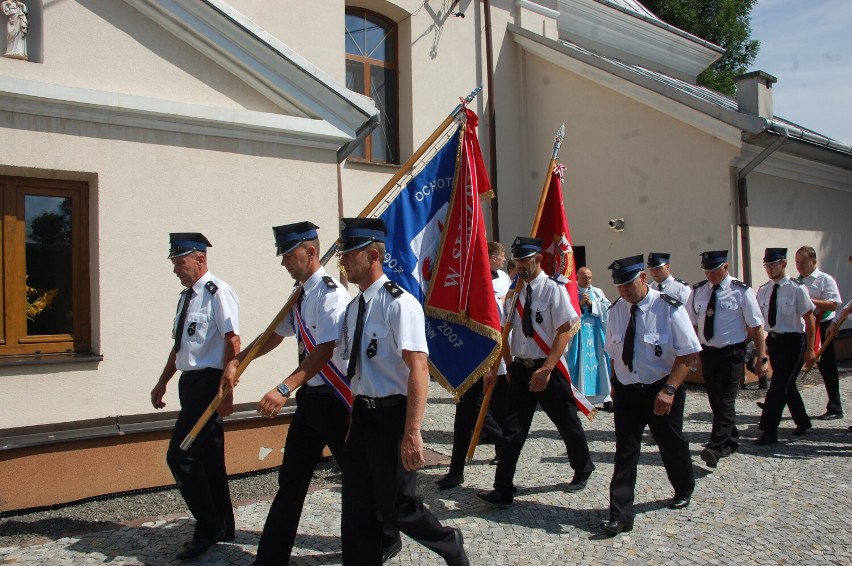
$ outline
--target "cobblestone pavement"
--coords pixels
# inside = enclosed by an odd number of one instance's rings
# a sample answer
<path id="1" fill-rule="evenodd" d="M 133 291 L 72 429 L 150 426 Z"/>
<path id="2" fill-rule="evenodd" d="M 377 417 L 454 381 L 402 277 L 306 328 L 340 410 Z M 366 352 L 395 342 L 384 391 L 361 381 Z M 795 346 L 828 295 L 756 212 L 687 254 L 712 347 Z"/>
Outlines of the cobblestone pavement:
<path id="1" fill-rule="evenodd" d="M 697 457 L 710 429 L 709 407 L 703 389 L 691 386 L 687 401 L 685 426 L 692 450 L 697 484 L 691 507 L 680 511 L 667 510 L 666 504 L 672 493 L 655 446 L 646 432 L 636 491 L 637 514 L 633 531 L 613 538 L 602 538 L 597 524 L 607 516 L 614 443 L 612 415 L 602 413 L 585 427 L 597 469 L 585 490 L 571 495 L 564 490 L 572 475 L 562 443 L 543 412 L 538 411 L 515 478 L 520 491 L 512 507 L 497 510 L 478 500 L 474 494 L 490 490 L 495 468 L 488 465 L 494 447 L 482 446 L 466 471 L 466 482 L 458 488 L 439 492 L 433 482 L 445 473 L 452 436 L 452 399 L 433 382 L 423 435 L 434 462 L 419 474 L 419 493 L 442 523 L 462 528 L 472 564 L 521 565 L 586 564 L 852 564 L 852 496 L 852 431 L 847 430 L 850 420 L 814 421 L 814 427 L 805 437 L 790 437 L 793 425 L 786 413 L 780 432 L 781 444 L 767 447 L 754 446 L 760 410 L 753 403 L 763 392 L 745 391 L 738 404 L 742 443 L 740 451 L 710 471 Z M 191 536 L 192 524 L 187 515 L 135 520 L 115 529 L 0 549 L 0 564 L 173 564 L 176 551 Z M 339 534 L 340 486 L 314 490 L 306 500 L 292 565 L 339 564 L 341 560 Z M 270 502 L 266 499 L 239 503 L 236 514 L 238 529 L 235 542 L 217 545 L 191 564 L 250 565 Z M 441 558 L 405 537 L 402 551 L 390 564 L 442 564 Z M 820 382 L 801 387 L 810 415 L 822 414 L 826 394 Z M 852 380 L 847 366 L 841 383 L 844 399 L 852 403 Z"/>

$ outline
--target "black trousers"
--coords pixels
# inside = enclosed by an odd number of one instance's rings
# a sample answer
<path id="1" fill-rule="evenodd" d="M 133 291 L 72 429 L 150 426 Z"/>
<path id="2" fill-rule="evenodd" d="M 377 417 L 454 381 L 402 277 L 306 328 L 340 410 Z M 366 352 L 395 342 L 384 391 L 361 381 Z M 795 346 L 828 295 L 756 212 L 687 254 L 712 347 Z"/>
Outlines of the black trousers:
<path id="1" fill-rule="evenodd" d="M 585 434 L 578 415 L 574 396 L 567 381 L 557 370 L 553 371 L 545 389 L 540 392 L 529 392 L 530 381 L 536 367 L 528 368 L 517 362 L 513 362 L 508 368 L 510 377 L 503 449 L 498 462 L 495 476 L 494 489 L 507 494 L 513 494 L 518 491 L 513 482 L 520 455 L 528 435 L 537 406 L 540 405 L 557 429 L 565 444 L 570 464 L 575 473 L 590 474 L 595 468 L 591 459 Z"/>
<path id="2" fill-rule="evenodd" d="M 695 487 L 693 468 L 688 443 L 683 433 L 683 418 L 686 394 L 685 388 L 681 387 L 675 393 L 670 413 L 660 416 L 654 414 L 655 399 L 666 381 L 665 377 L 649 386 L 622 385 L 617 379 L 612 381 L 615 432 L 616 440 L 614 471 L 610 486 L 610 518 L 632 523 L 634 519 L 634 507 L 635 487 L 641 448 L 641 441 L 644 430 L 647 425 L 659 449 L 663 464 L 676 497 L 690 497 Z"/>
<path id="3" fill-rule="evenodd" d="M 766 340 L 768 353 L 773 372 L 760 421 L 759 429 L 769 434 L 776 434 L 781 421 L 783 410 L 786 404 L 796 425 L 800 427 L 811 427 L 811 422 L 796 384 L 797 377 L 803 365 L 803 356 L 805 345 L 805 334 L 791 333 L 778 334 L 770 333 Z"/>
<path id="4" fill-rule="evenodd" d="M 840 393 L 839 376 L 833 340 L 823 351 L 817 366 L 823 378 L 828 398 L 826 409 L 827 413 L 843 414 Z M 820 322 L 819 327 L 820 335 L 823 341 L 833 320 Z"/>
<path id="5" fill-rule="evenodd" d="M 343 450 L 342 537 L 344 565 L 380 566 L 382 562 L 382 521 L 394 526 L 411 538 L 440 555 L 450 563 L 459 559 L 460 549 L 456 543 L 454 530 L 441 524 L 416 495 L 416 471 L 405 471 L 401 461 L 400 451 L 406 416 L 405 402 L 397 405 L 369 409 L 356 402 L 353 410 L 351 428 Z"/>
<path id="6" fill-rule="evenodd" d="M 349 412 L 328 386 L 303 386 L 296 393 L 297 407 L 287 434 L 284 457 L 279 472 L 278 483 L 279 489 L 272 503 L 260 538 L 255 565 L 285 565 L 289 563 L 305 499 L 317 464 L 321 458 L 324 447 L 328 446 L 338 463 L 342 456 L 345 437 L 349 426 Z M 395 528 L 388 526 L 384 535 L 383 547 L 390 546 L 399 535 Z"/>
<path id="7" fill-rule="evenodd" d="M 172 435 L 166 458 L 169 467 L 176 481 L 177 487 L 196 521 L 195 536 L 201 538 L 213 538 L 223 530 L 233 532 L 235 524 L 224 457 L 224 430 L 221 417 L 215 414 L 209 419 L 187 451 L 181 450 L 180 445 L 217 394 L 222 370 L 213 367 L 202 370 L 183 372 L 179 379 L 179 395 L 181 407 Z"/>
<path id="8" fill-rule="evenodd" d="M 471 386 L 461 397 L 456 406 L 454 421 L 454 431 L 453 444 L 449 471 L 449 475 L 463 475 L 466 457 L 470 442 L 480 410 L 483 398 L 484 388 L 482 378 Z M 485 438 L 495 445 L 495 449 L 498 454 L 502 450 L 503 436 L 501 425 L 492 414 L 491 408 L 489 408 L 482 428 Z M 495 401 L 500 400 L 505 404 L 505 391 L 507 384 L 505 376 L 499 376 L 492 393 L 492 402 L 491 407 L 495 406 Z M 502 389 L 503 393 L 498 393 L 498 389 Z"/>
<path id="9" fill-rule="evenodd" d="M 705 447 L 720 457 L 724 454 L 735 452 L 739 445 L 738 441 L 739 435 L 736 425 L 736 417 L 735 404 L 740 385 L 744 377 L 745 344 L 741 343 L 719 348 L 704 346 L 700 354 L 703 374 L 709 402 L 713 416 L 710 438 Z"/>

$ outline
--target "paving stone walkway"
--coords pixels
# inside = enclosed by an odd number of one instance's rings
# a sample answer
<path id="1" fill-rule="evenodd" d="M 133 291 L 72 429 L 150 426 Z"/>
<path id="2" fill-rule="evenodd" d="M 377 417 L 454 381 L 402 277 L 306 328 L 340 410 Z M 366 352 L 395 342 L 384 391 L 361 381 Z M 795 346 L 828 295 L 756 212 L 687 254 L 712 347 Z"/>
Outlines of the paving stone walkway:
<path id="1" fill-rule="evenodd" d="M 691 507 L 674 512 L 665 507 L 672 493 L 656 448 L 646 432 L 636 492 L 637 513 L 634 531 L 611 538 L 602 537 L 597 525 L 607 514 L 614 445 L 612 416 L 602 412 L 585 427 L 597 469 L 585 490 L 571 495 L 564 490 L 572 475 L 562 443 L 546 416 L 538 411 L 516 475 L 520 491 L 511 508 L 495 509 L 478 500 L 474 494 L 490 490 L 495 468 L 488 465 L 494 447 L 482 446 L 467 470 L 462 487 L 439 492 L 433 482 L 445 473 L 451 446 L 453 405 L 450 396 L 433 382 L 424 428 L 424 440 L 436 463 L 419 473 L 419 493 L 442 523 L 462 528 L 472 565 L 723 564 L 852 564 L 852 431 L 846 429 L 852 420 L 814 421 L 814 428 L 804 437 L 789 436 L 794 426 L 785 412 L 778 445 L 764 447 L 754 446 L 760 410 L 753 404 L 759 393 L 742 396 L 738 405 L 740 429 L 744 439 L 740 451 L 711 470 L 697 457 L 710 429 L 709 407 L 703 389 L 692 387 L 688 395 L 685 426 L 692 450 L 697 484 Z M 135 520 L 118 529 L 0 549 L 0 564 L 67 564 L 154 565 L 178 563 L 172 558 L 193 530 L 187 515 Z M 339 518 L 340 488 L 334 485 L 308 494 L 292 563 L 297 565 L 340 564 Z M 217 545 L 202 557 L 187 564 L 242 565 L 251 564 L 270 500 L 241 502 L 236 512 L 238 530 L 235 542 Z M 442 565 L 442 559 L 405 537 L 402 551 L 390 564 Z M 801 388 L 810 415 L 822 414 L 826 393 L 820 383 Z M 852 405 L 852 381 L 848 367 L 841 382 L 843 399 Z"/>

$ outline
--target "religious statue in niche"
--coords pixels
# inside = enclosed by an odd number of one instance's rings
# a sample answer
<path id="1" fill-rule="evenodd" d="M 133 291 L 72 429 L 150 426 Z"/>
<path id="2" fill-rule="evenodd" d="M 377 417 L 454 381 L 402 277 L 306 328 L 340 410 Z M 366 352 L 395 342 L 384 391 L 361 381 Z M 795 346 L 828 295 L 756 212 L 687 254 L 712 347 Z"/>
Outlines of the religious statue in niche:
<path id="1" fill-rule="evenodd" d="M 23 0 L 3 0 L 2 5 L 2 12 L 7 17 L 6 34 L 5 57 L 28 60 L 26 38 L 28 31 L 28 20 L 27 16 L 28 10 Z"/>

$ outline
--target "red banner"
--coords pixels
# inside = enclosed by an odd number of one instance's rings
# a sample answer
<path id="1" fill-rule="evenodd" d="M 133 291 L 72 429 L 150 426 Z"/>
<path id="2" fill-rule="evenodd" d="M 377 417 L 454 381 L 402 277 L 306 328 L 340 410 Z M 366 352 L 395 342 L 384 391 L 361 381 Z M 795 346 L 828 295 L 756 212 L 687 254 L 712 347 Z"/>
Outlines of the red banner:
<path id="1" fill-rule="evenodd" d="M 565 169 L 564 165 L 558 164 L 555 168 L 550 182 L 538 228 L 535 237 L 544 239 L 543 250 L 542 268 L 549 276 L 560 275 L 564 277 L 571 302 L 576 312 L 581 313 L 578 298 L 576 271 L 570 233 L 563 200 L 562 181 Z"/>
<path id="2" fill-rule="evenodd" d="M 466 122 L 453 192 L 431 284 L 428 291 L 425 304 L 427 314 L 448 320 L 465 323 L 482 334 L 490 335 L 492 329 L 498 341 L 501 327 L 496 303 L 491 292 L 492 286 L 484 218 L 480 199 L 491 191 L 476 132 L 478 117 L 470 110 L 465 108 Z"/>

